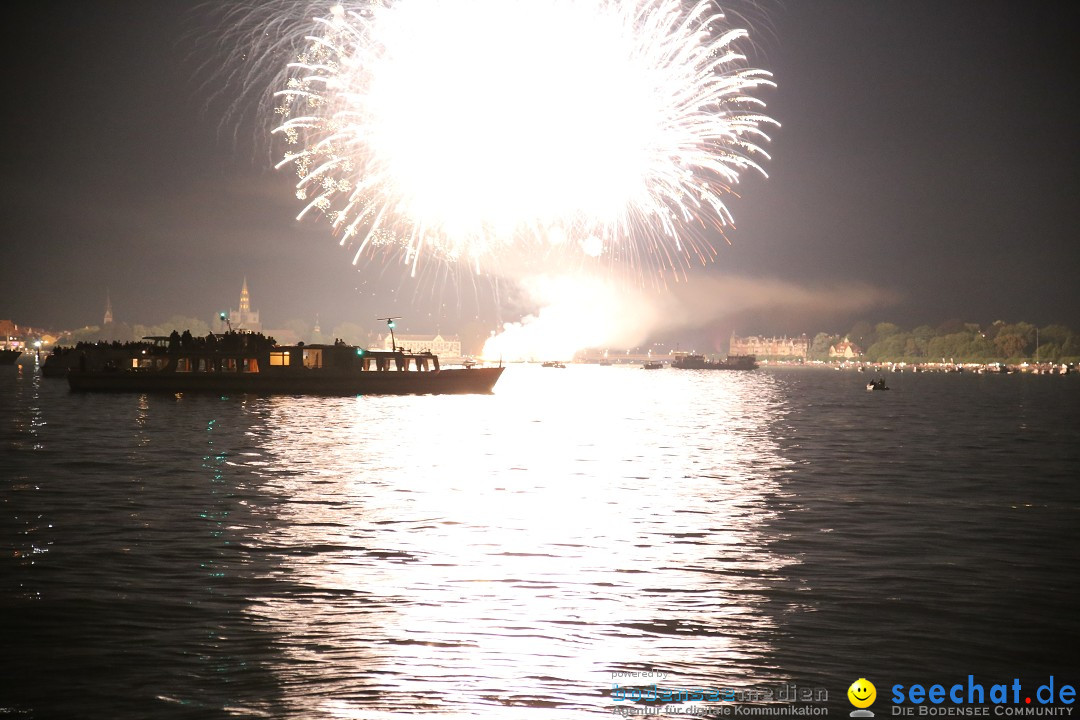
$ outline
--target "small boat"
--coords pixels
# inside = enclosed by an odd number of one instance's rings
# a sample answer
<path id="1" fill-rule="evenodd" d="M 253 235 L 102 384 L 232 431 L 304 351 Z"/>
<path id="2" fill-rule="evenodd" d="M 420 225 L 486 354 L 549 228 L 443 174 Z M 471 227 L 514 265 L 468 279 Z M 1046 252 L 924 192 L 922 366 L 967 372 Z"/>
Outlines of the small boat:
<path id="1" fill-rule="evenodd" d="M 0 349 L 0 366 L 5 365 L 13 365 L 22 353 L 22 351 L 13 349 Z"/>
<path id="2" fill-rule="evenodd" d="M 555 368 L 564 369 L 567 367 L 564 363 L 557 361 L 546 361 L 541 364 L 541 367 L 550 368 Z"/>
<path id="3" fill-rule="evenodd" d="M 600 360 L 598 364 L 601 366 L 610 366 L 613 364 L 612 363 L 609 359 L 605 358 Z"/>
<path id="4" fill-rule="evenodd" d="M 279 394 L 359 395 L 370 394 L 461 394 L 490 393 L 504 370 L 500 367 L 448 369 L 440 368 L 438 356 L 428 352 L 367 350 L 338 341 L 331 345 L 279 345 L 259 333 L 232 332 L 193 338 L 190 333 L 165 337 L 147 337 L 142 341 L 109 347 L 110 351 L 122 349 L 125 357 L 118 359 L 115 352 L 79 351 L 77 364 L 66 373 L 72 391 L 97 392 L 152 392 L 175 393 L 193 392 Z"/>
<path id="5" fill-rule="evenodd" d="M 662 369 L 664 365 L 660 362 L 654 361 L 650 361 L 643 364 L 642 369 L 651 370 Z"/>
<path id="6" fill-rule="evenodd" d="M 883 377 L 876 380 L 873 380 L 866 385 L 866 389 L 869 391 L 882 390 L 890 390 L 885 381 Z"/>

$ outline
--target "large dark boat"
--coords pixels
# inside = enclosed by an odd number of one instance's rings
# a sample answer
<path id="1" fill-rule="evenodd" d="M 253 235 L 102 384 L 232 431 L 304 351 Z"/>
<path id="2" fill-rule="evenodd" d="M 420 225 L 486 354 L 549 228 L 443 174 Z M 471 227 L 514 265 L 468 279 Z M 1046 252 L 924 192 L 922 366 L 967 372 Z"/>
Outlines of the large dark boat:
<path id="1" fill-rule="evenodd" d="M 430 353 L 368 350 L 339 341 L 332 345 L 278 345 L 260 334 L 233 332 L 196 338 L 187 333 L 168 337 L 144 338 L 145 342 L 124 344 L 128 357 L 118 362 L 114 354 L 80 353 L 77 365 L 68 371 L 68 382 L 73 391 L 182 393 L 186 392 L 351 395 L 358 394 L 452 394 L 491 393 L 504 368 L 440 368 L 438 357 Z"/>
<path id="2" fill-rule="evenodd" d="M 51 378 L 66 377 L 71 366 L 67 363 L 74 361 L 55 354 L 49 354 L 45 359 L 41 366 L 40 371 L 43 377 Z"/>
<path id="3" fill-rule="evenodd" d="M 21 350 L 9 349 L 0 349 L 0 366 L 5 365 L 13 365 L 17 360 L 21 354 Z"/>
<path id="4" fill-rule="evenodd" d="M 755 355 L 729 355 L 725 361 L 709 361 L 704 355 L 675 352 L 670 367 L 681 369 L 735 370 L 752 370 L 758 368 Z"/>

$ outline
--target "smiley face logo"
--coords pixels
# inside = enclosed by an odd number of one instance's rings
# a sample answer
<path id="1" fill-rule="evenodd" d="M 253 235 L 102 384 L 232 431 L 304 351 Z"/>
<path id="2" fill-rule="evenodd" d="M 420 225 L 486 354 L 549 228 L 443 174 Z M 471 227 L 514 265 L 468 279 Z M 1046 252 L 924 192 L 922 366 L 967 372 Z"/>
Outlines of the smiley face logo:
<path id="1" fill-rule="evenodd" d="M 873 704 L 876 698 L 876 689 L 874 685 L 863 677 L 852 683 L 847 693 L 850 703 L 857 708 L 866 708 Z"/>

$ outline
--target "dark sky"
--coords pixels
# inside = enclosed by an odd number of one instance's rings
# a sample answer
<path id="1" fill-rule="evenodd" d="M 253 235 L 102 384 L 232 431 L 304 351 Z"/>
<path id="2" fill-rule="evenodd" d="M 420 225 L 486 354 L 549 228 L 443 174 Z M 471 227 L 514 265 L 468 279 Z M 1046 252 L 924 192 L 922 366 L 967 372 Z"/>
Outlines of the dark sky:
<path id="1" fill-rule="evenodd" d="M 739 227 L 709 273 L 773 279 L 815 286 L 855 283 L 887 290 L 897 299 L 888 305 L 819 320 L 841 331 L 861 317 L 910 325 L 953 318 L 1065 323 L 1080 330 L 1080 256 L 1074 243 L 1080 211 L 1077 150 L 1075 4 L 980 0 L 790 0 L 765 7 L 768 25 L 757 29 L 758 63 L 774 71 L 779 88 L 765 94 L 770 114 L 784 125 L 773 134 L 768 181 L 748 177 L 732 206 Z M 355 267 L 322 223 L 295 223 L 290 174 L 269 171 L 270 158 L 249 136 L 252 128 L 223 121 L 224 103 L 209 101 L 213 81 L 203 64 L 224 62 L 199 41 L 219 31 L 197 2 L 132 0 L 19 1 L 5 6 L 3 149 L 0 318 L 63 329 L 100 322 L 107 287 L 118 319 L 153 324 L 177 313 L 207 319 L 235 302 L 244 275 L 267 325 L 320 315 L 325 326 L 392 313 L 413 317 L 412 325 L 451 328 L 492 311 L 486 285 L 417 283 L 397 268 Z M 832 329 L 772 312 L 746 331 L 787 332 Z"/>

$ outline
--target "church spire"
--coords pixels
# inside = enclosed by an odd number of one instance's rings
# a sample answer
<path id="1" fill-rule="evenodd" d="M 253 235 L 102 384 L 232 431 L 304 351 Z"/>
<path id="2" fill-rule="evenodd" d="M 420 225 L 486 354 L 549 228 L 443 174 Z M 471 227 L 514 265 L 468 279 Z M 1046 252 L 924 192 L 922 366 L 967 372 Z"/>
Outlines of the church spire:
<path id="1" fill-rule="evenodd" d="M 250 312 L 250 298 L 245 275 L 240 298 L 239 309 L 240 313 L 246 313 Z"/>
<path id="2" fill-rule="evenodd" d="M 106 301 L 106 308 L 105 310 L 103 324 L 107 325 L 113 322 L 113 316 L 111 304 L 111 300 L 110 295 L 107 288 Z"/>

